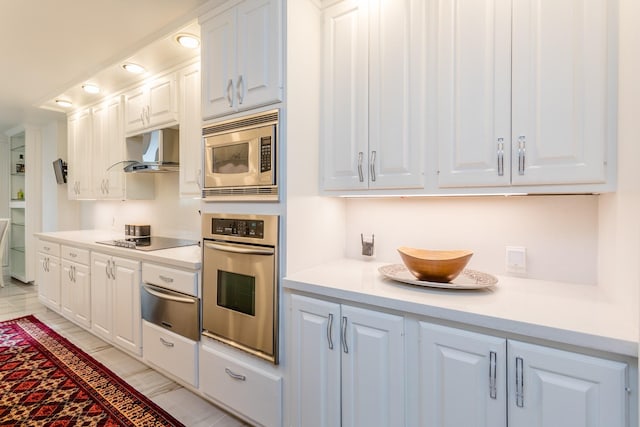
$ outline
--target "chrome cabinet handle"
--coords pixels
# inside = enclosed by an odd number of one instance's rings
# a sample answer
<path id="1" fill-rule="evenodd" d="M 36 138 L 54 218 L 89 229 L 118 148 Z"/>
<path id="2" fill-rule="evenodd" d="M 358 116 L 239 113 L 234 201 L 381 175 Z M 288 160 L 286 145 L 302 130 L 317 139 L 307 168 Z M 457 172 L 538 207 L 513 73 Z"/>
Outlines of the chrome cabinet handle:
<path id="1" fill-rule="evenodd" d="M 498 176 L 503 176 L 504 174 L 504 138 L 498 138 L 497 151 L 497 160 L 498 172 Z"/>
<path id="2" fill-rule="evenodd" d="M 328 348 L 332 351 L 334 347 L 332 337 L 333 316 L 334 315 L 330 313 L 328 316 L 327 333 L 328 344 Z"/>
<path id="3" fill-rule="evenodd" d="M 175 280 L 172 278 L 167 276 L 161 275 L 159 275 L 159 278 L 166 283 L 171 283 Z"/>
<path id="4" fill-rule="evenodd" d="M 370 168 L 371 172 L 371 181 L 374 182 L 376 181 L 376 173 L 375 168 L 376 154 L 377 154 L 375 150 L 371 152 Z"/>
<path id="5" fill-rule="evenodd" d="M 111 279 L 111 277 L 109 269 L 110 263 L 112 261 L 108 260 L 107 259 L 107 263 L 105 265 L 105 273 L 108 279 Z"/>
<path id="6" fill-rule="evenodd" d="M 346 332 L 347 326 L 347 317 L 343 315 L 342 319 L 341 336 L 341 340 L 343 348 L 343 352 L 346 354 L 350 353 L 349 352 L 347 342 Z"/>
<path id="7" fill-rule="evenodd" d="M 161 342 L 164 346 L 171 348 L 174 347 L 175 344 L 166 340 L 161 337 L 159 338 Z"/>
<path id="8" fill-rule="evenodd" d="M 489 380 L 489 393 L 491 399 L 497 399 L 497 386 L 496 382 L 497 362 L 497 356 L 496 352 L 492 351 L 490 353 Z"/>
<path id="9" fill-rule="evenodd" d="M 516 405 L 521 408 L 524 407 L 524 390 L 523 367 L 523 360 L 521 357 L 517 357 L 516 360 Z"/>
<path id="10" fill-rule="evenodd" d="M 70 281 L 73 282 L 72 267 L 73 266 L 70 266 L 68 272 L 68 276 Z"/>
<path id="11" fill-rule="evenodd" d="M 111 263 L 110 271 L 111 275 L 111 278 L 115 280 L 116 278 L 115 270 L 116 266 L 115 261 L 112 260 Z"/>
<path id="12" fill-rule="evenodd" d="M 228 82 L 226 92 L 227 90 L 227 99 L 229 107 L 232 107 L 233 105 L 233 91 L 232 93 L 233 87 L 233 83 L 232 79 L 229 79 Z"/>
<path id="13" fill-rule="evenodd" d="M 358 155 L 358 167 L 357 165 L 358 170 L 359 180 L 360 182 L 364 182 L 363 170 L 362 166 L 363 162 L 363 152 L 359 152 Z"/>
<path id="14" fill-rule="evenodd" d="M 171 301 L 177 302 L 194 304 L 197 303 L 197 298 L 190 298 L 177 296 L 176 294 L 167 292 L 155 287 L 146 284 L 142 284 L 143 288 L 150 294 L 159 298 Z"/>
<path id="15" fill-rule="evenodd" d="M 201 181 L 202 170 L 200 169 L 199 168 L 196 172 L 196 182 L 199 189 L 200 190 L 202 190 L 202 186 Z"/>
<path id="16" fill-rule="evenodd" d="M 69 254 L 72 258 L 76 258 L 78 256 L 77 253 L 71 253 Z"/>
<path id="17" fill-rule="evenodd" d="M 239 374 L 235 373 L 228 368 L 225 368 L 225 373 L 227 373 L 231 378 L 242 381 L 246 381 L 246 376 Z"/>
<path id="18" fill-rule="evenodd" d="M 237 84 L 236 85 L 236 92 L 238 100 L 238 104 L 242 104 L 243 103 L 244 83 L 243 79 L 243 75 L 239 75 Z"/>
<path id="19" fill-rule="evenodd" d="M 519 175 L 524 175 L 525 173 L 526 146 L 526 136 L 519 136 L 518 141 L 518 171 Z"/>

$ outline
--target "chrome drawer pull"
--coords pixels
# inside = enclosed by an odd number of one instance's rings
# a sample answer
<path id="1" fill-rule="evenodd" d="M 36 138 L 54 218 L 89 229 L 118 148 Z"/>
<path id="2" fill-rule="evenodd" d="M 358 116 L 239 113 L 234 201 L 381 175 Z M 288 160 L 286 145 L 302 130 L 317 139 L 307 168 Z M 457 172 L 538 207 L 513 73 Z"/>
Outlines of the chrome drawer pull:
<path id="1" fill-rule="evenodd" d="M 231 378 L 242 381 L 246 381 L 246 376 L 239 374 L 237 374 L 232 371 L 228 368 L 225 368 L 225 371 Z"/>
<path id="2" fill-rule="evenodd" d="M 496 382 L 497 378 L 496 379 L 497 373 L 496 375 L 497 369 L 497 356 L 496 352 L 492 351 L 490 353 L 489 382 L 489 393 L 491 399 L 497 399 L 497 386 Z"/>
<path id="3" fill-rule="evenodd" d="M 516 396 L 516 406 L 521 408 L 524 407 L 524 384 L 523 363 L 523 359 L 520 357 L 516 357 L 516 388 L 515 392 Z"/>
<path id="4" fill-rule="evenodd" d="M 159 338 L 161 342 L 164 346 L 169 347 L 169 348 L 174 347 L 174 343 L 165 340 L 161 337 Z"/>

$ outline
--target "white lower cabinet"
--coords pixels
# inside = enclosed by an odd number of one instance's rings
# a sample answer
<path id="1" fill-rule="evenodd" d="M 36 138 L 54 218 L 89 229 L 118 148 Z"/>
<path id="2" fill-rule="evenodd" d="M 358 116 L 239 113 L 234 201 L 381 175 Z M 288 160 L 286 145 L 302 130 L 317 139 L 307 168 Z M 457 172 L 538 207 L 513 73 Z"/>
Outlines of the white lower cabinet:
<path id="1" fill-rule="evenodd" d="M 291 387 L 291 424 L 297 426 L 374 426 L 405 425 L 405 394 L 404 319 L 400 316 L 340 304 L 299 295 L 291 295 L 290 375 Z"/>
<path id="2" fill-rule="evenodd" d="M 419 331 L 419 368 L 414 372 L 419 372 L 419 425 L 438 427 L 451 426 L 480 427 L 531 427 L 535 426 L 554 427 L 627 427 L 627 364 L 533 344 L 509 340 L 449 327 L 420 322 Z"/>
<path id="3" fill-rule="evenodd" d="M 98 335 L 126 350 L 138 355 L 141 355 L 141 339 L 140 272 L 140 262 L 96 252 L 91 252 L 91 305 L 92 311 L 91 330 Z"/>
<path id="4" fill-rule="evenodd" d="M 146 362 L 156 366 L 174 375 L 192 386 L 197 387 L 198 381 L 197 373 L 198 353 L 198 342 L 189 339 L 162 328 L 143 320 L 142 327 L 143 358 Z"/>
<path id="5" fill-rule="evenodd" d="M 61 250 L 62 255 L 60 283 L 61 296 L 60 300 L 61 304 L 61 313 L 70 320 L 84 327 L 91 328 L 91 293 L 89 259 L 89 251 L 87 250 L 62 245 Z"/>
<path id="6" fill-rule="evenodd" d="M 232 356 L 206 344 L 206 341 L 201 341 L 199 375 L 200 391 L 215 402 L 224 406 L 252 420 L 252 424 L 267 426 L 282 426 L 282 377 L 258 368 L 254 364 L 250 365 Z"/>
<path id="7" fill-rule="evenodd" d="M 45 305 L 56 312 L 60 312 L 60 257 L 59 259 L 60 248 L 59 244 L 46 241 L 38 240 L 38 267 L 36 270 L 36 282 L 38 286 L 38 296 L 40 301 Z"/>
<path id="8" fill-rule="evenodd" d="M 627 427 L 627 364 L 516 341 L 508 341 L 509 363 L 507 369 L 510 394 L 508 401 L 509 426 L 526 427 L 542 426 L 549 427 Z"/>

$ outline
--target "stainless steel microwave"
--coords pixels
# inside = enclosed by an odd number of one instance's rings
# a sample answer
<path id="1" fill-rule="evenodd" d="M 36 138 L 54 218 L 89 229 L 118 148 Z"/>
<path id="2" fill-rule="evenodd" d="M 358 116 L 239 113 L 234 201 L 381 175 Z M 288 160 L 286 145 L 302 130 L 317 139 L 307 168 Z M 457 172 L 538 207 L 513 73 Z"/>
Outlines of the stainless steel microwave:
<path id="1" fill-rule="evenodd" d="M 203 128 L 204 148 L 204 169 L 202 198 L 206 200 L 278 200 L 277 145 L 279 110 L 273 110 L 218 123 Z"/>

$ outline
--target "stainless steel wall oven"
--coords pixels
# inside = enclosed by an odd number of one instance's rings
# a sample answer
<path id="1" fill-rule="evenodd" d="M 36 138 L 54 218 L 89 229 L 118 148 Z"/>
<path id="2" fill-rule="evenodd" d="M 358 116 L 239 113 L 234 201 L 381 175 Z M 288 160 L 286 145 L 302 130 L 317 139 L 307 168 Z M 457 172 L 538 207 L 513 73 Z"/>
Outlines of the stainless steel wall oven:
<path id="1" fill-rule="evenodd" d="M 278 302 L 279 298 L 278 275 L 278 216 L 266 215 L 203 214 L 202 219 L 203 251 L 202 284 L 202 319 L 203 335 L 213 338 L 277 364 L 278 360 Z"/>

